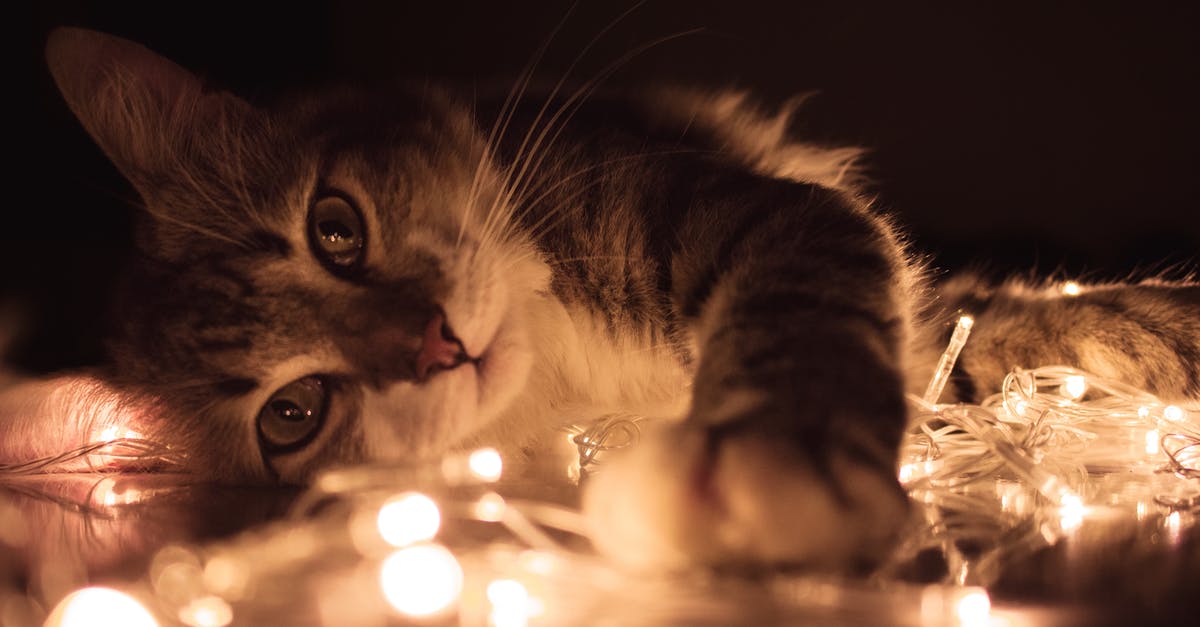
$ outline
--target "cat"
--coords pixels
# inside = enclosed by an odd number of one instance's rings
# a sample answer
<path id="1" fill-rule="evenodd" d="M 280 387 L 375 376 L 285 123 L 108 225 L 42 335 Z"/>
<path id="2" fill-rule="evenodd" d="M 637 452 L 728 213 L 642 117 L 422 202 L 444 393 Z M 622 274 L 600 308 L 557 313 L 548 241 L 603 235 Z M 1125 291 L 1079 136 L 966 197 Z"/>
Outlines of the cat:
<path id="1" fill-rule="evenodd" d="M 80 28 L 60 28 L 46 45 L 49 68 L 72 112 L 144 200 L 137 256 L 120 293 L 108 364 L 97 370 L 9 387 L 0 399 L 0 460 L 26 458 L 77 441 L 101 407 L 130 428 L 185 452 L 193 471 L 217 481 L 305 483 L 324 467 L 372 460 L 408 462 L 478 445 L 496 446 L 509 461 L 533 455 L 566 424 L 619 412 L 670 419 L 589 481 L 584 499 L 599 548 L 633 567 L 660 569 L 756 564 L 857 572 L 875 563 L 894 541 L 909 505 L 896 477 L 897 451 L 907 418 L 905 392 L 922 392 L 958 314 L 969 311 L 977 322 L 945 400 L 975 400 L 996 389 L 1010 367 L 1062 363 L 1117 377 L 1179 402 L 1200 400 L 1200 285 L 1188 280 L 1093 285 L 1068 298 L 1050 286 L 1014 281 L 995 287 L 965 275 L 935 286 L 895 225 L 860 192 L 853 149 L 818 147 L 789 136 L 790 107 L 768 114 L 743 93 L 658 89 L 619 95 L 592 93 L 591 85 L 534 98 L 482 99 L 428 83 L 320 93 L 265 107 L 207 87 L 191 73 L 137 44 Z"/>

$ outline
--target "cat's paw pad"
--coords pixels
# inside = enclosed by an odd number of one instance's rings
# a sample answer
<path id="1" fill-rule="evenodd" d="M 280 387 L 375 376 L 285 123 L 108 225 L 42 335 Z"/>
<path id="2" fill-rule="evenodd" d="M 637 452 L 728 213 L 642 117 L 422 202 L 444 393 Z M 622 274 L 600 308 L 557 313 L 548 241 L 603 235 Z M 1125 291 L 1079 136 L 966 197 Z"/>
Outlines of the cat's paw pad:
<path id="1" fill-rule="evenodd" d="M 824 471 L 816 468 L 795 449 L 760 435 L 729 435 L 715 441 L 709 432 L 686 426 L 671 426 L 647 433 L 637 448 L 609 462 L 589 481 L 583 502 L 598 550 L 617 561 L 636 569 L 673 570 L 696 566 L 786 565 L 825 571 L 854 571 L 886 554 L 906 516 L 909 505 L 894 478 L 833 452 Z"/>

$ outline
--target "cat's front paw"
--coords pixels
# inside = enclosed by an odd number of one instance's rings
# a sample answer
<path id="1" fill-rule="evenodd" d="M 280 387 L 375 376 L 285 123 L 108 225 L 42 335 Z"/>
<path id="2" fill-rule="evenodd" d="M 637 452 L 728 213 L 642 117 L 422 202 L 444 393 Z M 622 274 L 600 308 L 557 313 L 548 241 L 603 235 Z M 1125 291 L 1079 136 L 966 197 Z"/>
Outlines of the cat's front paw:
<path id="1" fill-rule="evenodd" d="M 834 451 L 819 465 L 789 443 L 757 433 L 720 433 L 691 424 L 668 426 L 646 433 L 638 447 L 606 464 L 585 489 L 584 505 L 598 550 L 618 561 L 636 569 L 675 570 L 696 566 L 787 566 L 830 572 L 857 572 L 877 562 L 890 548 L 908 513 L 908 502 L 891 472 L 858 461 L 851 455 Z"/>

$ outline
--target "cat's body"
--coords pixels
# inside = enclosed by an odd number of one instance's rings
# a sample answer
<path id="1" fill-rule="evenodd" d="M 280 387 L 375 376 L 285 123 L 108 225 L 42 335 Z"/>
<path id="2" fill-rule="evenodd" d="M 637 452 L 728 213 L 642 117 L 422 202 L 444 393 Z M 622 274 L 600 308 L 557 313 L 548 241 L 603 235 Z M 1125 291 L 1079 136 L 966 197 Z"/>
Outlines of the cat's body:
<path id="1" fill-rule="evenodd" d="M 741 95 L 658 92 L 622 100 L 573 91 L 494 103 L 427 86 L 375 93 L 335 92 L 263 112 L 229 95 L 204 91 L 194 77 L 136 45 L 85 31 L 63 30 L 48 45 L 50 65 L 65 96 L 90 133 L 141 193 L 150 215 L 139 234 L 141 261 L 130 277 L 110 366 L 98 377 L 131 407 L 153 416 L 138 427 L 187 451 L 196 469 L 219 479 L 304 481 L 323 466 L 373 459 L 400 461 L 434 457 L 452 448 L 490 444 L 512 457 L 528 454 L 565 424 L 623 411 L 675 420 L 624 461 L 600 474 L 588 497 L 601 543 L 632 562 L 657 566 L 737 562 L 797 562 L 838 569 L 871 560 L 887 546 L 907 507 L 893 467 L 906 416 L 904 392 L 923 390 L 958 311 L 977 316 L 957 394 L 982 396 L 1012 366 L 1063 362 L 1129 380 L 1173 399 L 1200 399 L 1200 287 L 1186 283 L 1098 287 L 1076 297 L 1018 286 L 989 290 L 969 281 L 950 282 L 940 295 L 927 285 L 889 222 L 853 190 L 852 151 L 818 149 L 788 137 L 788 111 L 763 116 Z"/>

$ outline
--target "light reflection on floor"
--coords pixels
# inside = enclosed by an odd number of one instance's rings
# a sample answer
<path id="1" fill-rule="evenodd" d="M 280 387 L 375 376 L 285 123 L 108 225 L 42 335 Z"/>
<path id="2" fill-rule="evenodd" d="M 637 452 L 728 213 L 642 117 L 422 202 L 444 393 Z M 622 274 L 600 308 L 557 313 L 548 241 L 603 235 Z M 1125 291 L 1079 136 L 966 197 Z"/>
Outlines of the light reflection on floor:
<path id="1" fill-rule="evenodd" d="M 614 624 L 736 624 L 750 619 L 757 624 L 889 624 L 1004 625 L 1119 624 L 1139 616 L 1147 622 L 1170 619 L 1170 612 L 1197 610 L 1191 591 L 1200 573 L 1200 557 L 1192 515 L 1142 502 L 1118 502 L 1062 513 L 1067 540 L 1004 565 L 989 597 L 978 588 L 921 587 L 920 582 L 935 577 L 938 566 L 914 567 L 906 574 L 910 583 L 818 580 L 795 576 L 758 580 L 639 581 L 585 561 L 506 543 L 492 546 L 448 509 L 439 529 L 431 526 L 428 503 L 409 494 L 378 501 L 369 528 L 399 533 L 378 511 L 401 502 L 424 512 L 421 532 L 406 528 L 403 539 L 365 550 L 343 530 L 344 542 L 322 525 L 273 534 L 260 526 L 248 540 L 265 556 L 297 551 L 309 560 L 290 565 L 285 578 L 249 581 L 236 556 L 186 549 L 283 514 L 294 494 L 191 486 L 172 476 L 59 475 L 4 484 L 0 489 L 0 539 L 7 547 L 0 562 L 0 612 L 5 624 L 40 624 L 53 602 L 91 584 L 119 582 L 154 609 L 160 623 L 218 627 L 228 624 L 261 624 L 287 615 L 328 624 L 372 624 L 397 611 L 429 615 L 447 624 L 518 625 L 586 624 L 603 613 Z M 529 486 L 500 484 L 479 494 L 466 518 L 482 512 L 474 526 L 500 519 L 507 502 L 497 493 L 529 497 Z M 999 482 L 991 490 L 1016 511 L 1028 506 L 1019 490 Z M 428 543 L 431 529 L 453 554 Z M 427 566 L 414 570 L 404 565 L 415 555 Z M 334 512 L 346 531 L 352 515 Z M 71 626 L 68 613 L 51 624 Z M 458 602 L 457 614 L 444 611 Z"/>

